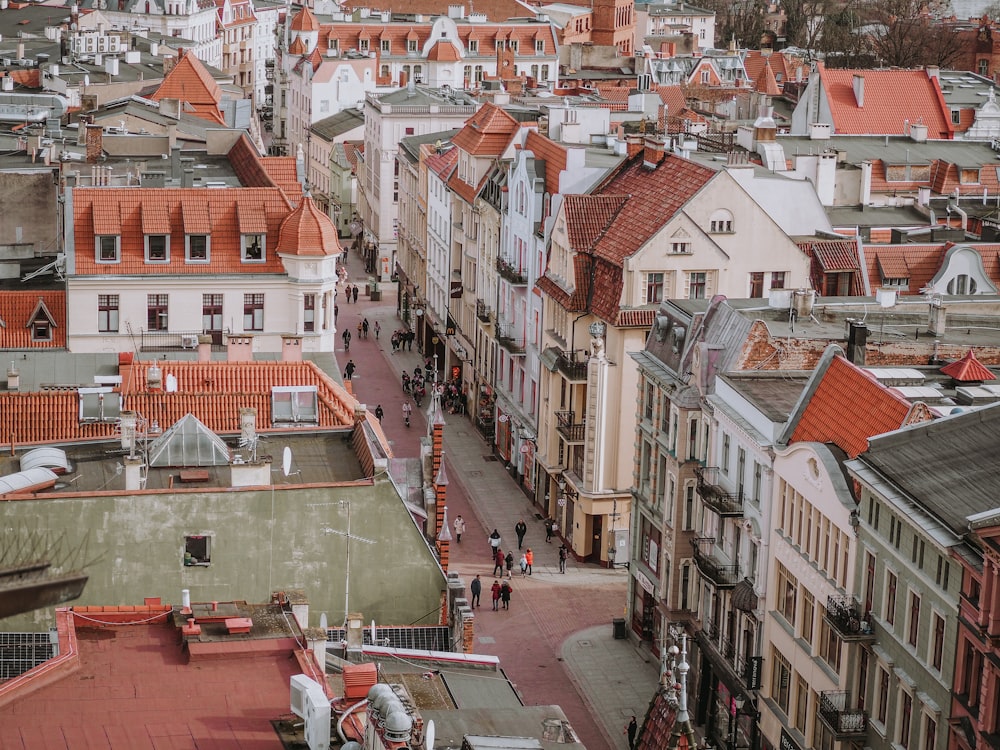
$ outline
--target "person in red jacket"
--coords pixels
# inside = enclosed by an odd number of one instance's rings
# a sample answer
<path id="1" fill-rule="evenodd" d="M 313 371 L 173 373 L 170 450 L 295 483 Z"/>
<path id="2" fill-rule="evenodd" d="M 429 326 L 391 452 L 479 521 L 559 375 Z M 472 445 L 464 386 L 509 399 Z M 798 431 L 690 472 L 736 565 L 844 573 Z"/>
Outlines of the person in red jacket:
<path id="1" fill-rule="evenodd" d="M 495 567 L 494 565 L 493 576 L 503 576 L 504 560 L 504 555 L 501 549 L 498 547 L 495 554 L 494 559 Z"/>
<path id="2" fill-rule="evenodd" d="M 501 587 L 499 581 L 495 580 L 491 588 L 492 596 L 493 610 L 498 612 L 498 607 L 500 599 L 501 593 Z"/>

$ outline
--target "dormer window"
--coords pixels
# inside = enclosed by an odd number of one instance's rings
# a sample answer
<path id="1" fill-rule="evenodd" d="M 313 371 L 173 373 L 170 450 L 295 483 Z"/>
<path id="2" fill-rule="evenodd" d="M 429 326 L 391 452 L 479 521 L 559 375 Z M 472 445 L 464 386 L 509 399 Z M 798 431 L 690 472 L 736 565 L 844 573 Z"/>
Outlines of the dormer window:
<path id="1" fill-rule="evenodd" d="M 535 50 L 536 54 L 543 54 L 545 50 L 545 45 L 544 40 L 535 40 Z"/>
<path id="2" fill-rule="evenodd" d="M 100 235 L 96 237 L 96 261 L 99 263 L 116 263 L 120 262 L 120 241 L 121 239 L 119 235 Z"/>
<path id="3" fill-rule="evenodd" d="M 732 214 L 728 210 L 720 209 L 713 213 L 710 220 L 710 233 L 732 233 L 734 225 Z"/>
<path id="4" fill-rule="evenodd" d="M 145 259 L 147 263 L 169 263 L 169 235 L 163 234 L 144 235 L 145 245 Z"/>
<path id="5" fill-rule="evenodd" d="M 243 262 L 265 262 L 266 258 L 266 235 L 262 234 L 243 234 L 241 237 L 241 252 Z"/>
<path id="6" fill-rule="evenodd" d="M 27 323 L 31 333 L 31 341 L 36 342 L 51 342 L 53 339 L 53 329 L 57 326 L 54 319 L 43 300 L 39 299 Z"/>
<path id="7" fill-rule="evenodd" d="M 519 40 L 511 40 L 509 44 L 510 49 L 516 54 L 519 50 Z"/>
<path id="8" fill-rule="evenodd" d="M 960 171 L 960 180 L 961 184 L 978 184 L 980 181 L 980 168 L 962 168 Z"/>
<path id="9" fill-rule="evenodd" d="M 417 40 L 407 40 L 407 50 L 409 53 L 413 53 L 417 52 Z"/>
<path id="10" fill-rule="evenodd" d="M 274 426 L 301 424 L 318 425 L 318 392 L 316 386 L 274 386 L 271 391 L 272 399 L 272 422 Z"/>
<path id="11" fill-rule="evenodd" d="M 468 49 L 470 54 L 478 54 L 479 50 L 479 44 L 478 40 L 470 39 L 468 43 Z"/>
<path id="12" fill-rule="evenodd" d="M 362 52 L 369 52 L 369 40 L 366 38 L 362 39 L 359 39 L 359 50 Z"/>
<path id="13" fill-rule="evenodd" d="M 390 39 L 381 39 L 381 51 L 384 53 L 390 53 Z"/>
<path id="14" fill-rule="evenodd" d="M 185 237 L 186 261 L 194 263 L 205 263 L 209 262 L 210 236 L 205 234 L 190 234 Z"/>

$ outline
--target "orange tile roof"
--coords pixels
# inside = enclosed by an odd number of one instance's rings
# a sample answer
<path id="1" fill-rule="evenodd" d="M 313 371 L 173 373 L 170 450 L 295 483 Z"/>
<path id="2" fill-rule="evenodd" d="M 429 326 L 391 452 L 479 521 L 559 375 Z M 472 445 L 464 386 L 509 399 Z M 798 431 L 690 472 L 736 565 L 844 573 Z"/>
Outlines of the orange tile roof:
<path id="1" fill-rule="evenodd" d="M 64 348 L 66 344 L 66 295 L 64 290 L 12 290 L 0 292 L 0 349 Z M 52 320 L 51 341 L 33 341 L 30 324 L 40 303 L 43 304 Z"/>
<path id="2" fill-rule="evenodd" d="M 952 377 L 956 381 L 966 383 L 995 381 L 996 377 L 993 372 L 979 362 L 975 355 L 974 350 L 970 348 L 969 352 L 962 358 L 941 368 L 941 372 Z"/>
<path id="3" fill-rule="evenodd" d="M 945 102 L 937 81 L 922 70 L 870 70 L 830 69 L 820 64 L 818 68 L 831 111 L 836 134 L 875 135 L 907 135 L 906 125 L 920 122 L 928 126 L 928 137 L 935 139 L 950 139 L 954 137 L 949 108 Z M 855 74 L 864 76 L 864 90 L 863 107 L 858 107 L 853 87 L 853 78 Z"/>
<path id="4" fill-rule="evenodd" d="M 289 198 L 298 198 L 302 192 L 302 187 L 298 180 L 295 157 L 262 157 L 247 135 L 243 134 L 228 151 L 227 157 L 243 187 L 277 187 L 283 190 Z"/>
<path id="5" fill-rule="evenodd" d="M 868 275 L 870 288 L 874 289 L 883 285 L 883 278 L 879 264 L 898 270 L 899 264 L 904 263 L 909 276 L 894 276 L 890 278 L 909 278 L 909 288 L 899 290 L 903 294 L 919 294 L 921 289 L 925 288 L 940 269 L 945 253 L 945 247 L 939 244 L 929 245 L 906 244 L 898 245 L 864 244 L 866 266 L 865 271 Z"/>
<path id="6" fill-rule="evenodd" d="M 534 130 L 530 130 L 526 138 L 524 148 L 531 151 L 536 158 L 545 162 L 545 181 L 546 191 L 551 195 L 558 194 L 560 187 L 559 182 L 561 174 L 567 168 L 568 154 L 567 148 Z"/>
<path id="7" fill-rule="evenodd" d="M 570 249 L 578 252 L 583 251 L 590 252 L 600 237 L 619 213 L 629 198 L 629 195 L 603 195 L 569 195 L 564 198 L 565 218 Z"/>
<path id="8" fill-rule="evenodd" d="M 524 5 L 514 0 L 476 0 L 474 7 L 475 12 L 485 14 L 491 22 L 498 22 L 517 17 L 524 17 L 527 13 Z M 450 6 L 455 5 L 454 0 L 408 0 L 405 6 L 405 13 L 413 14 L 447 16 Z M 346 0 L 339 5 L 348 12 L 355 9 L 372 7 L 370 0 Z M 467 11 L 470 10 L 471 3 L 465 6 Z"/>
<path id="9" fill-rule="evenodd" d="M 452 139 L 453 144 L 473 156 L 499 156 L 506 150 L 514 135 L 520 128 L 520 124 L 504 110 L 492 103 L 487 103 L 482 107 L 467 121 L 465 125 Z"/>
<path id="10" fill-rule="evenodd" d="M 166 205 L 157 201 L 147 201 L 140 205 L 141 225 L 143 234 L 168 234 L 171 230 L 170 221 Z"/>
<path id="11" fill-rule="evenodd" d="M 449 62 L 458 62 L 461 58 L 459 51 L 450 41 L 444 40 L 439 40 L 428 52 L 426 58 L 428 61 Z"/>
<path id="12" fill-rule="evenodd" d="M 296 37 L 289 46 L 289 53 L 293 55 L 302 55 L 306 53 L 308 49 L 305 43 L 301 37 Z"/>
<path id="13" fill-rule="evenodd" d="M 189 412 L 216 433 L 238 433 L 240 429 L 239 409 L 245 407 L 256 407 L 259 431 L 271 430 L 271 389 L 276 386 L 317 385 L 319 425 L 328 429 L 353 425 L 356 400 L 312 362 L 178 362 L 156 360 L 163 375 L 172 374 L 177 378 L 178 392 L 148 391 L 146 380 L 148 363 L 123 364 L 120 369 L 122 377 L 122 409 L 137 411 L 166 430 Z M 114 423 L 79 423 L 79 396 L 74 389 L 37 392 L 0 392 L 0 434 L 21 444 L 39 444 L 94 439 L 114 439 L 119 427 Z"/>
<path id="14" fill-rule="evenodd" d="M 278 242 L 281 223 L 292 212 L 293 206 L 278 188 L 231 188 L 216 190 L 201 188 L 124 188 L 75 188 L 73 205 L 73 226 L 77 275 L 198 274 L 284 273 L 284 267 L 274 250 Z M 206 209 L 211 227 L 210 259 L 208 263 L 186 263 L 185 258 L 185 205 L 189 206 L 194 202 L 201 203 Z M 145 263 L 143 216 L 149 206 L 157 206 L 169 219 L 166 233 L 171 237 L 168 263 Z M 243 262 L 240 234 L 266 234 L 266 260 L 262 263 Z M 120 237 L 120 261 L 116 263 L 98 263 L 96 257 L 95 234 L 116 235 Z M 96 229 L 94 216 L 109 217 Z M 110 217 L 119 217 L 113 223 Z"/>
<path id="15" fill-rule="evenodd" d="M 197 200 L 193 197 L 182 199 L 181 203 L 182 207 L 182 214 L 183 230 L 185 234 L 208 234 L 212 231 L 211 220 L 207 204 L 201 200 Z"/>
<path id="16" fill-rule="evenodd" d="M 769 59 L 765 58 L 765 62 L 763 67 L 760 72 L 754 80 L 754 91 L 771 96 L 777 96 L 781 94 L 781 90 L 776 81 L 775 76 L 770 64 Z"/>
<path id="17" fill-rule="evenodd" d="M 302 9 L 293 18 L 290 25 L 290 31 L 319 31 L 320 25 L 315 16 L 307 5 L 303 5 Z"/>
<path id="18" fill-rule="evenodd" d="M 909 279 L 910 273 L 905 257 L 895 255 L 887 253 L 880 254 L 876 251 L 876 260 L 882 279 Z"/>
<path id="19" fill-rule="evenodd" d="M 338 238 L 337 231 L 331 219 L 317 208 L 311 197 L 306 195 L 300 204 L 283 222 L 280 229 L 276 252 L 299 256 L 322 256 L 339 255 L 342 251 Z"/>
<path id="20" fill-rule="evenodd" d="M 273 183 L 280 188 L 291 198 L 296 199 L 302 195 L 302 186 L 298 179 L 298 176 L 295 157 L 291 156 L 286 157 L 274 156 L 272 157 L 262 157 L 261 162 L 266 173 Z"/>
<path id="21" fill-rule="evenodd" d="M 831 443 L 844 450 L 851 459 L 868 449 L 868 438 L 898 429 L 906 424 L 912 406 L 908 401 L 882 385 L 872 376 L 838 355 L 831 358 L 826 369 L 819 368 L 813 375 L 815 389 L 797 420 L 789 443 L 804 442 Z"/>
<path id="22" fill-rule="evenodd" d="M 181 56 L 157 89 L 150 97 L 154 102 L 164 99 L 176 99 L 189 105 L 192 113 L 202 118 L 225 126 L 225 121 L 218 107 L 222 97 L 222 90 L 198 58 L 190 51 Z"/>

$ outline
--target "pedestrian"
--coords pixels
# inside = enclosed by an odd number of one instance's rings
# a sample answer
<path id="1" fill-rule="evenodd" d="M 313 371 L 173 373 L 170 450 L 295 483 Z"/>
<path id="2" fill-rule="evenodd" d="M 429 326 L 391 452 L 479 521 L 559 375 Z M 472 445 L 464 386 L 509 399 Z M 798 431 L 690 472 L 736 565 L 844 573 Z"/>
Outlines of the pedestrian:
<path id="1" fill-rule="evenodd" d="M 357 304 L 359 292 L 358 286 L 355 284 L 353 287 L 352 292 L 353 302 Z"/>
<path id="2" fill-rule="evenodd" d="M 345 328 L 342 334 L 342 337 L 345 351 L 349 350 L 351 335 L 350 331 Z"/>
<path id="3" fill-rule="evenodd" d="M 425 395 L 425 390 L 423 386 L 419 384 L 414 390 L 413 394 L 415 403 L 418 408 L 421 406 L 421 402 Z"/>
<path id="4" fill-rule="evenodd" d="M 520 564 L 521 574 L 523 578 L 526 574 L 527 566 L 527 560 L 526 555 L 522 553 L 519 564 Z"/>
<path id="5" fill-rule="evenodd" d="M 363 338 L 368 338 L 369 328 L 370 328 L 369 321 L 365 317 L 362 322 L 362 330 Z"/>
<path id="6" fill-rule="evenodd" d="M 384 411 L 380 403 L 375 408 L 374 413 L 376 417 L 379 421 L 381 423 L 384 415 Z"/>
<path id="7" fill-rule="evenodd" d="M 432 361 L 429 357 L 425 362 L 425 380 L 429 382 L 433 383 L 434 371 Z"/>
<path id="8" fill-rule="evenodd" d="M 523 540 L 527 530 L 526 525 L 522 517 L 515 526 L 515 532 L 517 537 L 518 543 L 518 549 L 521 549 L 522 547 Z"/>
<path id="9" fill-rule="evenodd" d="M 501 595 L 501 587 L 499 581 L 495 580 L 491 588 L 493 608 L 493 611 L 498 611 L 498 606 Z"/>
<path id="10" fill-rule="evenodd" d="M 376 340 L 378 340 L 381 329 L 380 323 L 377 320 L 374 324 L 374 332 Z"/>
<path id="11" fill-rule="evenodd" d="M 561 573 L 565 574 L 566 570 L 566 564 L 568 556 L 568 551 L 564 543 L 559 549 L 559 568 Z"/>
<path id="12" fill-rule="evenodd" d="M 478 608 L 480 605 L 481 584 L 480 575 L 477 574 L 470 586 L 471 596 L 471 608 Z"/>
<path id="13" fill-rule="evenodd" d="M 457 543 L 461 543 L 461 538 L 465 531 L 466 525 L 464 520 L 462 516 L 458 515 L 454 522 L 454 529 L 456 537 Z"/>
<path id="14" fill-rule="evenodd" d="M 359 340 L 363 338 L 364 338 L 363 331 L 363 326 L 362 322 L 359 321 L 357 325 L 357 334 L 359 338 Z"/>
<path id="15" fill-rule="evenodd" d="M 353 375 L 357 366 L 353 362 L 353 360 L 349 360 L 345 367 L 345 371 L 346 379 L 350 381 L 353 379 Z"/>
<path id="16" fill-rule="evenodd" d="M 533 555 L 531 548 L 527 548 L 525 555 L 526 560 L 527 564 L 527 573 L 530 577 L 532 575 Z"/>
<path id="17" fill-rule="evenodd" d="M 501 586 L 500 593 L 504 609 L 508 611 L 512 590 L 512 586 L 508 580 L 504 580 Z"/>
<path id="18" fill-rule="evenodd" d="M 412 351 L 412 346 L 415 336 L 415 332 L 409 331 L 406 335 L 407 351 Z"/>
<path id="19" fill-rule="evenodd" d="M 514 562 L 514 558 L 512 552 L 508 551 L 504 559 L 505 564 L 507 573 L 507 577 L 510 578 L 512 574 L 512 570 Z"/>
<path id="20" fill-rule="evenodd" d="M 489 541 L 491 549 L 491 556 L 495 556 L 500 546 L 501 541 L 501 537 L 497 529 L 495 528 L 489 537 Z"/>
<path id="21" fill-rule="evenodd" d="M 630 721 L 623 732 L 623 734 L 627 734 L 628 739 L 628 743 L 630 750 L 635 747 L 635 739 L 637 731 L 637 720 L 635 715 L 633 714 Z"/>
<path id="22" fill-rule="evenodd" d="M 404 401 L 402 407 L 404 423 L 408 428 L 410 426 L 410 422 L 412 410 L 412 408 L 408 401 Z M 458 540 L 460 543 L 460 533 Z M 464 521 L 463 523 L 463 531 L 464 529 Z"/>
<path id="23" fill-rule="evenodd" d="M 502 577 L 504 565 L 504 555 L 501 549 L 497 548 L 494 558 L 494 564 L 493 575 Z"/>
<path id="24" fill-rule="evenodd" d="M 393 332 L 390 340 L 392 348 L 392 354 L 396 353 L 399 347 L 399 337 L 397 332 Z"/>
<path id="25" fill-rule="evenodd" d="M 334 306 L 334 310 L 335 320 L 339 318 L 339 306 L 340 305 L 336 304 Z"/>

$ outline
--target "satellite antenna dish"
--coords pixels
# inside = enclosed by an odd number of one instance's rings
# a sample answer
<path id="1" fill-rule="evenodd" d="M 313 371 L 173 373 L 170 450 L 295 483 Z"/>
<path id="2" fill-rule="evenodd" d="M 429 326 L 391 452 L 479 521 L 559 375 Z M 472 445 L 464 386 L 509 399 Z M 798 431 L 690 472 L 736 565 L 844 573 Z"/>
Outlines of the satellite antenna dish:
<path id="1" fill-rule="evenodd" d="M 289 474 L 291 469 L 292 455 L 291 449 L 289 446 L 285 446 L 283 450 L 282 469 L 283 474 L 286 478 Z"/>
<path id="2" fill-rule="evenodd" d="M 375 621 L 376 620 L 372 619 L 370 629 L 371 643 L 374 645 L 376 642 L 376 632 Z"/>
<path id="3" fill-rule="evenodd" d="M 425 730 L 425 742 L 426 750 L 433 750 L 435 737 L 435 726 L 433 720 L 429 720 Z"/>
<path id="4" fill-rule="evenodd" d="M 178 381 L 176 376 L 172 373 L 168 373 L 165 378 L 165 388 L 166 392 L 170 393 L 178 391 Z"/>
<path id="5" fill-rule="evenodd" d="M 327 631 L 328 625 L 327 612 L 322 612 L 320 619 L 320 628 Z"/>

